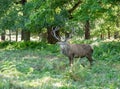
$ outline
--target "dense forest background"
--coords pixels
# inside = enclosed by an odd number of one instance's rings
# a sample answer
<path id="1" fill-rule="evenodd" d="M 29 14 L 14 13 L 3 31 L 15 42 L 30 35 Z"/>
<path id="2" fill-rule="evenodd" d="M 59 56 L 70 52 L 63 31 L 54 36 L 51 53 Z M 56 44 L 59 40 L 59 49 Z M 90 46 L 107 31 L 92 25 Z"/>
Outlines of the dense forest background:
<path id="1" fill-rule="evenodd" d="M 0 26 L 1 40 L 6 41 L 6 40 L 11 41 L 21 41 L 19 40 L 29 41 L 33 38 L 38 39 L 36 40 L 47 42 L 52 44 L 56 42 L 56 39 L 51 35 L 51 31 L 53 27 L 59 27 L 62 29 L 56 34 L 58 35 L 63 34 L 70 33 L 73 28 L 75 29 L 74 35 L 83 39 L 91 39 L 95 38 L 100 39 L 111 39 L 109 38 L 115 39 L 119 38 L 120 24 L 120 1 L 118 0 L 51 0 L 2 0 L 0 2 Z"/>
<path id="2" fill-rule="evenodd" d="M 120 0 L 0 0 L 0 89 L 120 89 Z M 92 57 L 94 60 L 92 67 L 87 59 L 88 58 L 74 58 L 73 66 L 69 66 L 69 59 L 64 55 L 60 53 L 60 48 L 58 44 L 56 44 L 58 40 L 55 37 L 54 31 L 56 33 L 56 37 L 60 38 L 64 38 L 66 37 L 70 38 L 68 44 L 88 44 L 92 47 L 93 51 Z M 57 30 L 55 29 L 60 28 Z M 86 49 L 86 47 L 83 48 Z"/>

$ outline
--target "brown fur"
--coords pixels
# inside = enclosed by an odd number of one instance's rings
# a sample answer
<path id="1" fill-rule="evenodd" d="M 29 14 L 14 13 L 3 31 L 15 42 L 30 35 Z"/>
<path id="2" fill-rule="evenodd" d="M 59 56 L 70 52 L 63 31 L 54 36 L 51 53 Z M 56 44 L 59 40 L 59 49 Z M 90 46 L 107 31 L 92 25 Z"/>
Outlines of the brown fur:
<path id="1" fill-rule="evenodd" d="M 70 44 L 66 42 L 58 42 L 59 46 L 60 45 L 62 53 L 68 57 L 70 62 L 70 65 L 74 64 L 73 63 L 73 58 L 79 58 L 86 57 L 89 61 L 92 66 L 93 58 L 92 60 L 92 56 L 93 50 L 91 46 L 87 44 Z"/>

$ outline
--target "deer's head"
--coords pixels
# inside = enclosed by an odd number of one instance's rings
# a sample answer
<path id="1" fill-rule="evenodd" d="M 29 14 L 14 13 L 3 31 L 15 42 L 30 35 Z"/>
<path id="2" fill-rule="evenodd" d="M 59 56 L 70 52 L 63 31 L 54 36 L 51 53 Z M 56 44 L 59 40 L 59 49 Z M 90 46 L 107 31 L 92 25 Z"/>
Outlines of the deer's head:
<path id="1" fill-rule="evenodd" d="M 61 37 L 59 37 L 56 35 L 56 31 L 60 30 L 60 28 L 58 27 L 54 27 L 56 28 L 52 28 L 52 34 L 55 38 L 56 39 L 58 40 L 57 44 L 59 44 L 61 49 L 66 49 L 64 48 L 68 47 L 69 43 L 68 41 L 72 36 L 70 32 L 66 37 L 66 35 Z M 72 31 L 73 33 L 74 28 Z"/>

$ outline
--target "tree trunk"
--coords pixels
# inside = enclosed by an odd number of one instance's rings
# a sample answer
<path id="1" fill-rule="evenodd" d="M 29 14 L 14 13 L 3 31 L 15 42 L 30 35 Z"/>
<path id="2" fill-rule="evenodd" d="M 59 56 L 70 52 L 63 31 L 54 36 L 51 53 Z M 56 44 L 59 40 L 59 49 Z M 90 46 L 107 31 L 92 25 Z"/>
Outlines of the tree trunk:
<path id="1" fill-rule="evenodd" d="M 104 35 L 105 34 L 101 33 L 100 38 L 103 39 L 104 39 Z"/>
<path id="2" fill-rule="evenodd" d="M 9 30 L 9 40 L 11 43 L 11 30 Z"/>
<path id="3" fill-rule="evenodd" d="M 85 39 L 90 39 L 90 25 L 89 20 L 86 20 L 85 27 Z"/>
<path id="4" fill-rule="evenodd" d="M 28 41 L 30 41 L 30 31 L 24 30 L 24 28 L 21 32 L 21 40 Z"/>
<path id="5" fill-rule="evenodd" d="M 114 39 L 120 38 L 119 37 L 119 31 L 115 31 L 114 34 Z"/>
<path id="6" fill-rule="evenodd" d="M 30 31 L 26 30 L 27 29 L 22 29 L 21 36 L 21 40 L 28 41 L 30 41 Z M 21 4 L 24 6 L 27 1 L 28 0 L 21 0 Z M 25 17 L 27 17 L 25 12 L 24 11 L 23 9 L 23 17 L 27 18 Z M 23 24 L 26 24 L 24 22 L 23 20 Z"/>
<path id="7" fill-rule="evenodd" d="M 120 38 L 119 37 L 119 31 L 115 31 L 114 34 L 114 39 Z M 116 21 L 116 27 L 119 28 L 120 26 L 118 19 Z"/>
<path id="8" fill-rule="evenodd" d="M 83 1 L 79 0 L 78 1 L 72 8 L 68 10 L 69 14 L 69 19 L 72 19 L 73 18 L 72 14 L 74 10 L 75 11 L 79 6 L 82 2 Z"/>
<path id="9" fill-rule="evenodd" d="M 26 0 L 21 0 L 21 4 L 24 5 L 26 5 L 24 4 L 28 1 Z"/>
<path id="10" fill-rule="evenodd" d="M 108 31 L 108 39 L 110 39 L 110 34 L 111 36 L 109 28 Z"/>
<path id="11" fill-rule="evenodd" d="M 1 40 L 4 41 L 5 41 L 5 29 L 1 34 Z"/>
<path id="12" fill-rule="evenodd" d="M 48 43 L 53 44 L 54 44 L 59 40 L 55 39 L 55 38 L 52 34 L 52 27 L 48 27 L 50 28 L 47 28 L 47 39 Z M 59 38 L 59 31 L 56 31 L 56 34 Z"/>
<path id="13" fill-rule="evenodd" d="M 18 30 L 16 30 L 16 43 L 18 40 Z"/>

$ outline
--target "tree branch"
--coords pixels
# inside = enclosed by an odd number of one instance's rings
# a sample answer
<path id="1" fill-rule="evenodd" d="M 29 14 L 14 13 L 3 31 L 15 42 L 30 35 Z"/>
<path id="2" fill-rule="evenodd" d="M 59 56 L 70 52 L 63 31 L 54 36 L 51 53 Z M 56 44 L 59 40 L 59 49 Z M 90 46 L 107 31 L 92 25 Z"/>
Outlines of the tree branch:
<path id="1" fill-rule="evenodd" d="M 82 1 L 80 0 L 72 7 L 72 8 L 67 11 L 71 14 L 79 5 L 80 5 Z"/>

